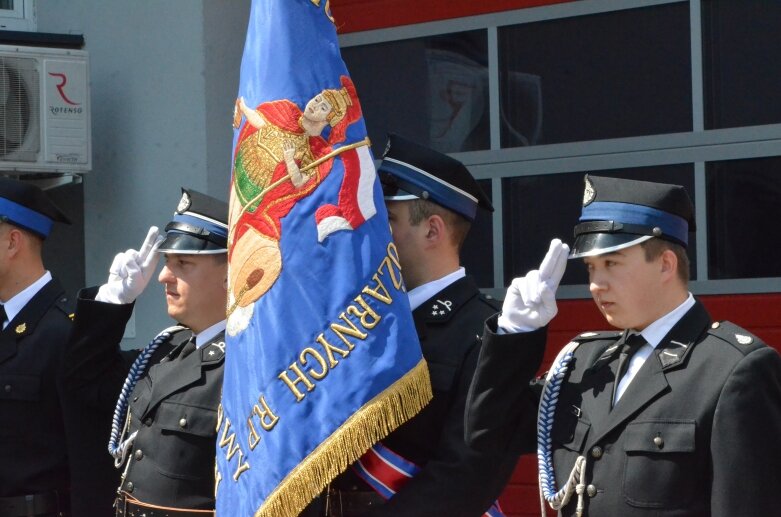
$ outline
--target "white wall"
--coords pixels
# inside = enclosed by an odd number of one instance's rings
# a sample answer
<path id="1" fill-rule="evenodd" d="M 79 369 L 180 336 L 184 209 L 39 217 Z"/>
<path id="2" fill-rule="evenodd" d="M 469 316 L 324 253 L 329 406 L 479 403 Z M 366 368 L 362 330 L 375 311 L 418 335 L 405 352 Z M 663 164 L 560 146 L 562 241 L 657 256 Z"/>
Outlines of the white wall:
<path id="1" fill-rule="evenodd" d="M 238 87 L 238 75 L 249 9 L 249 0 L 133 0 L 47 0 L 37 2 L 37 25 L 40 32 L 83 34 L 90 57 L 91 98 L 93 139 L 93 170 L 84 177 L 84 209 L 85 273 L 87 286 L 103 282 L 114 254 L 130 247 L 138 247 L 152 224 L 162 227 L 169 221 L 179 199 L 182 184 L 226 200 L 229 181 L 232 131 L 230 125 L 233 103 Z M 169 324 L 161 287 L 154 281 L 137 303 L 135 319 L 136 338 L 125 338 L 125 346 L 142 347 L 160 330 Z"/>

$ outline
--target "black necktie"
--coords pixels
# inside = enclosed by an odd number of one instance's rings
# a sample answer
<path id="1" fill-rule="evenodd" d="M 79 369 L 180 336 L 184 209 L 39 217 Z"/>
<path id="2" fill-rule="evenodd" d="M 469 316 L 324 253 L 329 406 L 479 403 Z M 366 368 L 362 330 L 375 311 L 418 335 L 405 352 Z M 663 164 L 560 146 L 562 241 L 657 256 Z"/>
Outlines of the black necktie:
<path id="1" fill-rule="evenodd" d="M 183 359 L 196 349 L 195 336 L 192 336 L 184 346 L 180 354 L 180 359 Z"/>
<path id="2" fill-rule="evenodd" d="M 3 304 L 0 304 L 0 329 L 2 329 L 7 319 L 7 314 L 6 312 Z"/>
<path id="3" fill-rule="evenodd" d="M 633 334 L 628 337 L 622 346 L 619 358 L 616 376 L 614 382 L 611 400 L 613 404 L 617 403 L 616 398 L 617 389 L 620 382 L 628 369 L 629 363 L 632 357 L 643 345 L 647 343 L 645 339 L 639 334 Z"/>

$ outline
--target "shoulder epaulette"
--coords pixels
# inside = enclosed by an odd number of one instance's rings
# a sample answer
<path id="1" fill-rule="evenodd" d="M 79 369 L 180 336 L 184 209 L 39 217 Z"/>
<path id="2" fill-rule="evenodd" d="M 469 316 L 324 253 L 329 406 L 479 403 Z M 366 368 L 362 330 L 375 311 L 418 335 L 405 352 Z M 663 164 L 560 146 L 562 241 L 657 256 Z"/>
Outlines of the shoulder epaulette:
<path id="1" fill-rule="evenodd" d="M 489 306 L 495 311 L 501 311 L 502 305 L 500 301 L 490 295 L 481 293 L 479 299 L 484 303 Z"/>
<path id="2" fill-rule="evenodd" d="M 73 320 L 75 316 L 74 312 L 75 308 L 73 301 L 65 294 L 61 295 L 55 303 L 55 306 L 62 312 L 70 319 Z"/>
<path id="3" fill-rule="evenodd" d="M 762 340 L 753 334 L 729 321 L 713 322 L 708 333 L 730 344 L 744 355 L 752 351 L 766 346 Z"/>
<path id="4" fill-rule="evenodd" d="M 618 339 L 621 335 L 623 331 L 590 331 L 579 334 L 570 340 L 575 341 L 581 343 L 589 341 L 606 340 L 613 340 Z"/>

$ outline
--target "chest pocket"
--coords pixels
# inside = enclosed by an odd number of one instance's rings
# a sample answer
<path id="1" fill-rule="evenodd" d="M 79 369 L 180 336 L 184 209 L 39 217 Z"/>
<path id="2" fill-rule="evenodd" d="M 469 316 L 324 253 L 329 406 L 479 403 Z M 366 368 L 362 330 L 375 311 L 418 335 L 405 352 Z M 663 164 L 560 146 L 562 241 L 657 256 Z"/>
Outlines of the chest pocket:
<path id="1" fill-rule="evenodd" d="M 696 425 L 694 421 L 682 420 L 637 421 L 628 425 L 624 433 L 623 447 L 625 454 L 622 485 L 623 496 L 628 504 L 636 507 L 673 509 L 687 506 L 698 491 L 707 489 L 697 485 L 701 481 L 690 473 L 702 471 L 697 464 L 696 447 Z"/>
<path id="2" fill-rule="evenodd" d="M 40 376 L 11 374 L 0 374 L 0 400 L 8 400 L 27 401 L 34 402 L 40 400 L 40 393 L 41 385 Z"/>
<path id="3" fill-rule="evenodd" d="M 216 437 L 217 411 L 209 409 L 182 404 L 163 401 L 157 411 L 156 425 L 164 431 L 182 433 L 203 437 Z"/>

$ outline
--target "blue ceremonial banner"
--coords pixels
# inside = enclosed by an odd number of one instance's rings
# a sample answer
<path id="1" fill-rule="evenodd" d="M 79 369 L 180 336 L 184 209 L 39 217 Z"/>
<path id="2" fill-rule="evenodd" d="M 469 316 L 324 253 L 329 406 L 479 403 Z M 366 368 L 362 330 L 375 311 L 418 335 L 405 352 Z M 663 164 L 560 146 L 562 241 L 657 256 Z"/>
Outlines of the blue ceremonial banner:
<path id="1" fill-rule="evenodd" d="M 402 281 L 397 251 L 391 240 L 388 221 L 356 90 L 340 56 L 335 28 L 327 3 L 319 0 L 253 0 L 233 121 L 235 130 L 230 203 L 228 330 L 223 398 L 218 414 L 216 493 L 219 516 L 295 516 L 338 474 L 375 443 L 419 411 L 432 398 L 428 370 L 423 360 Z"/>

